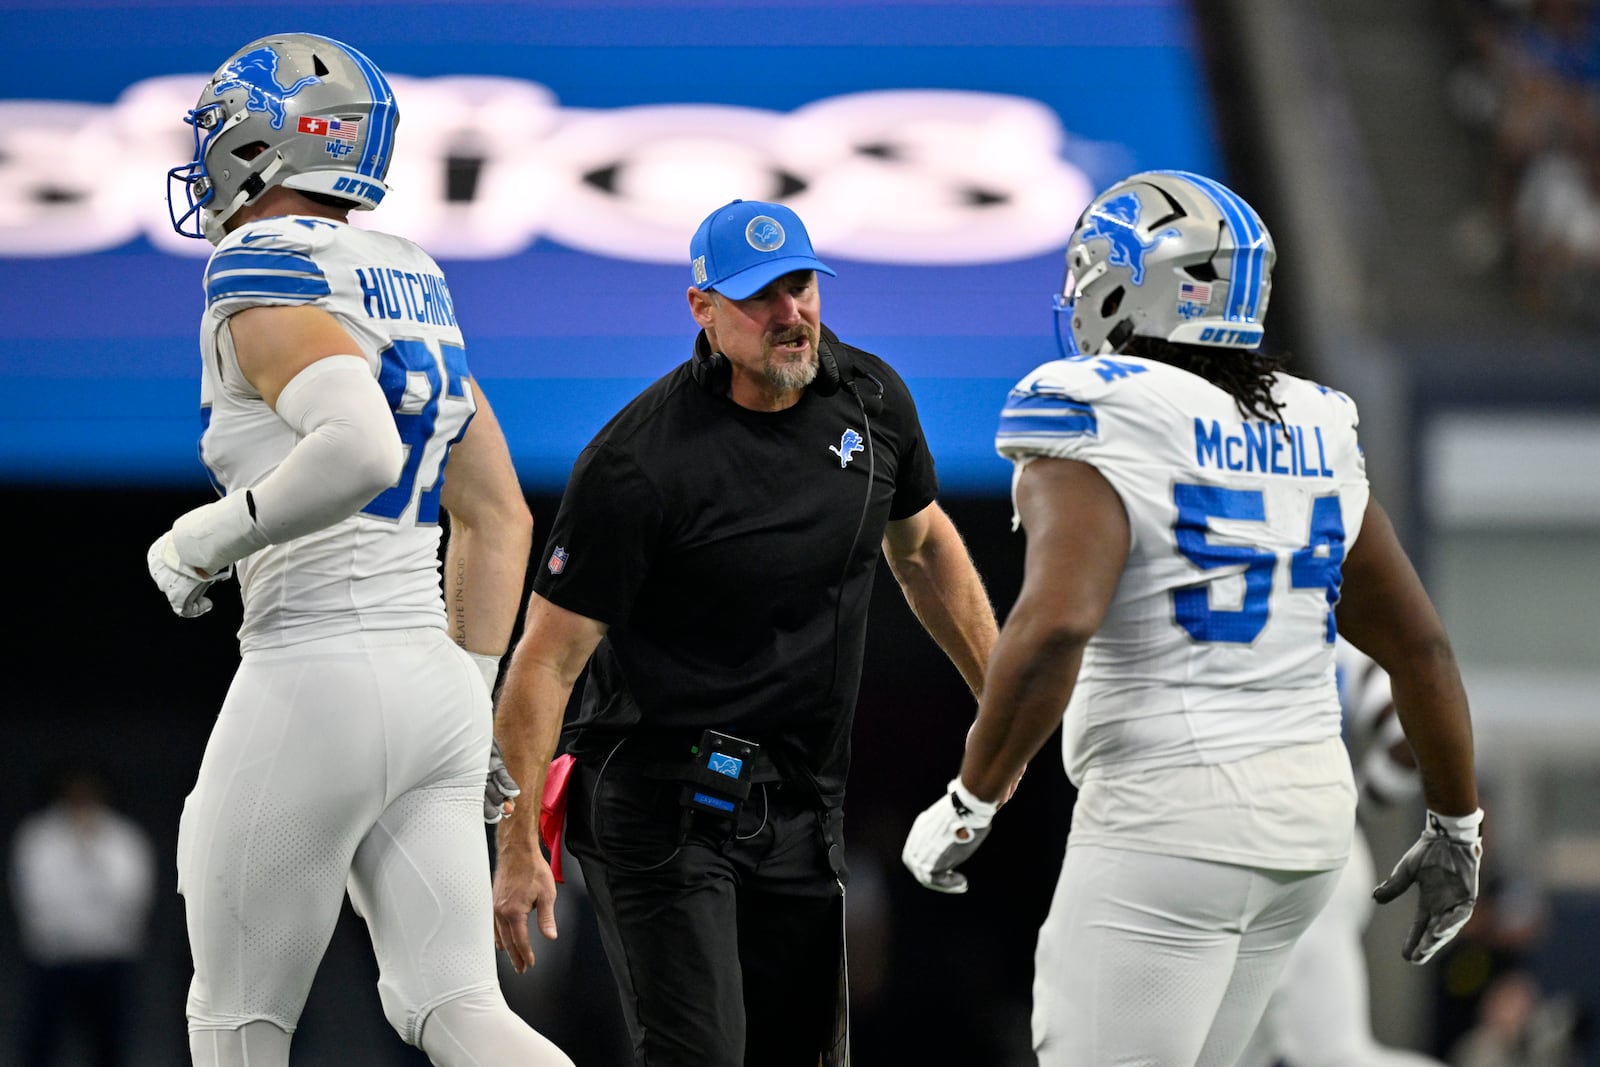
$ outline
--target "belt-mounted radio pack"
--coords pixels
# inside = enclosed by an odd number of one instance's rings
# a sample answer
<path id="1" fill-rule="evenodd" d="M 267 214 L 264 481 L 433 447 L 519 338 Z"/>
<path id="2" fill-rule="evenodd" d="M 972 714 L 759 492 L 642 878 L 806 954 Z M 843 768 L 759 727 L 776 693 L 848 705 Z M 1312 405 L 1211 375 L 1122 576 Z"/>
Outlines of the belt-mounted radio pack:
<path id="1" fill-rule="evenodd" d="M 751 790 L 753 765 L 760 752 L 759 744 L 707 728 L 697 744 L 691 748 L 691 765 L 679 777 L 683 784 L 679 803 L 689 811 L 736 821 Z"/>

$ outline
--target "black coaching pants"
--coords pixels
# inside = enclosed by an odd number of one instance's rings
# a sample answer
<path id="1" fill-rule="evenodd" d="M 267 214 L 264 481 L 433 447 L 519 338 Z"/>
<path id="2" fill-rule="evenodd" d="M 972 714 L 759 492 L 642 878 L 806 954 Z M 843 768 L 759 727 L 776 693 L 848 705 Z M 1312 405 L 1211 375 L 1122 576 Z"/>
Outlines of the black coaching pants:
<path id="1" fill-rule="evenodd" d="M 684 835 L 678 783 L 645 777 L 636 764 L 580 762 L 574 768 L 567 810 L 567 843 L 582 866 L 624 1010 L 638 1067 L 815 1067 L 824 1048 L 835 1040 L 843 941 L 843 888 L 829 865 L 827 839 L 842 849 L 839 814 L 820 811 L 813 796 L 784 782 L 754 786 L 737 825 L 696 815 Z"/>

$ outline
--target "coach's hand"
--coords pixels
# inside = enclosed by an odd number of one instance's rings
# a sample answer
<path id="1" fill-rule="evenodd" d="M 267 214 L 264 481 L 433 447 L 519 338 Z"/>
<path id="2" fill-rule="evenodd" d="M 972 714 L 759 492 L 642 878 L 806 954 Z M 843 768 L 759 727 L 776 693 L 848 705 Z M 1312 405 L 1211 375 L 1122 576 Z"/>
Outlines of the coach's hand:
<path id="1" fill-rule="evenodd" d="M 147 554 L 147 567 L 152 578 L 165 596 L 176 614 L 184 618 L 193 618 L 204 614 L 212 608 L 212 601 L 205 594 L 210 585 L 232 576 L 232 565 L 214 573 L 209 573 L 184 562 L 179 556 L 173 533 L 170 529 L 152 544 Z"/>
<path id="2" fill-rule="evenodd" d="M 520 974 L 536 963 L 529 934 L 529 914 L 535 913 L 539 931 L 547 940 L 555 940 L 558 935 L 554 911 L 557 889 L 552 872 L 537 844 L 527 848 L 525 834 L 506 835 L 502 829 L 503 838 L 497 850 L 497 863 L 493 878 L 493 902 L 495 941 L 496 948 L 507 952 L 513 969 Z M 510 826 L 522 820 L 512 820 L 505 825 Z"/>
<path id="3" fill-rule="evenodd" d="M 903 848 L 902 861 L 918 881 L 927 888 L 946 893 L 965 893 L 968 887 L 967 877 L 954 869 L 974 853 L 987 835 L 998 805 L 978 798 L 969 792 L 957 777 L 951 781 L 947 793 L 917 817 Z"/>
<path id="4" fill-rule="evenodd" d="M 492 742 L 483 806 L 485 823 L 496 824 L 504 817 L 512 815 L 515 809 L 515 799 L 522 791 L 505 765 L 497 740 Z"/>
<path id="5" fill-rule="evenodd" d="M 1483 816 L 1481 809 L 1467 816 L 1451 817 L 1428 811 L 1422 836 L 1402 857 L 1387 880 L 1374 889 L 1373 898 L 1380 904 L 1387 904 L 1402 895 L 1413 883 L 1418 887 L 1417 914 L 1402 948 L 1403 959 L 1415 964 L 1425 964 L 1439 949 L 1449 942 L 1471 917 L 1477 898 L 1482 847 L 1479 833 Z"/>

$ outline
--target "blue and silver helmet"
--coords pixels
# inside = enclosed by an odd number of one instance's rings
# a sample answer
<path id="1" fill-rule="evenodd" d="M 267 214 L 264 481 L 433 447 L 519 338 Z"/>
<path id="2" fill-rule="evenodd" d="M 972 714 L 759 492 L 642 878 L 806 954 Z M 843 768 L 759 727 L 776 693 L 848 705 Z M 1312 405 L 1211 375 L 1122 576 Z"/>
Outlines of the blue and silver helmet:
<path id="1" fill-rule="evenodd" d="M 275 185 L 342 198 L 358 209 L 372 209 L 383 199 L 399 116 L 390 87 L 382 72 L 360 52 L 333 39 L 303 32 L 263 37 L 243 47 L 216 71 L 185 119 L 194 129 L 195 156 L 188 164 L 169 170 L 168 204 L 175 230 L 184 235 L 219 242 L 232 215 Z"/>
<path id="2" fill-rule="evenodd" d="M 1126 178 L 1094 199 L 1081 217 L 1066 253 L 1067 275 L 1061 292 L 1056 295 L 1057 333 L 1065 357 L 1117 352 L 1132 336 L 1220 348 L 1255 349 L 1263 339 L 1275 250 L 1271 235 L 1250 205 L 1216 180 L 1182 171 L 1150 171 Z"/>

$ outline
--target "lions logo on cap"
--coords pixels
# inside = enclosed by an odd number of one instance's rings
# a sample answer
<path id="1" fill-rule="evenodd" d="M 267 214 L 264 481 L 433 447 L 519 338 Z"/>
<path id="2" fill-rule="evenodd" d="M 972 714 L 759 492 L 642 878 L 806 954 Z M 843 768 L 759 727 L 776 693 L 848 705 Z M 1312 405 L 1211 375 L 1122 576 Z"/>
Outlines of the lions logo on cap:
<path id="1" fill-rule="evenodd" d="M 762 215 L 751 219 L 746 228 L 745 235 L 748 244 L 759 252 L 774 252 L 784 244 L 785 238 L 784 230 L 776 220 L 768 216 Z"/>

